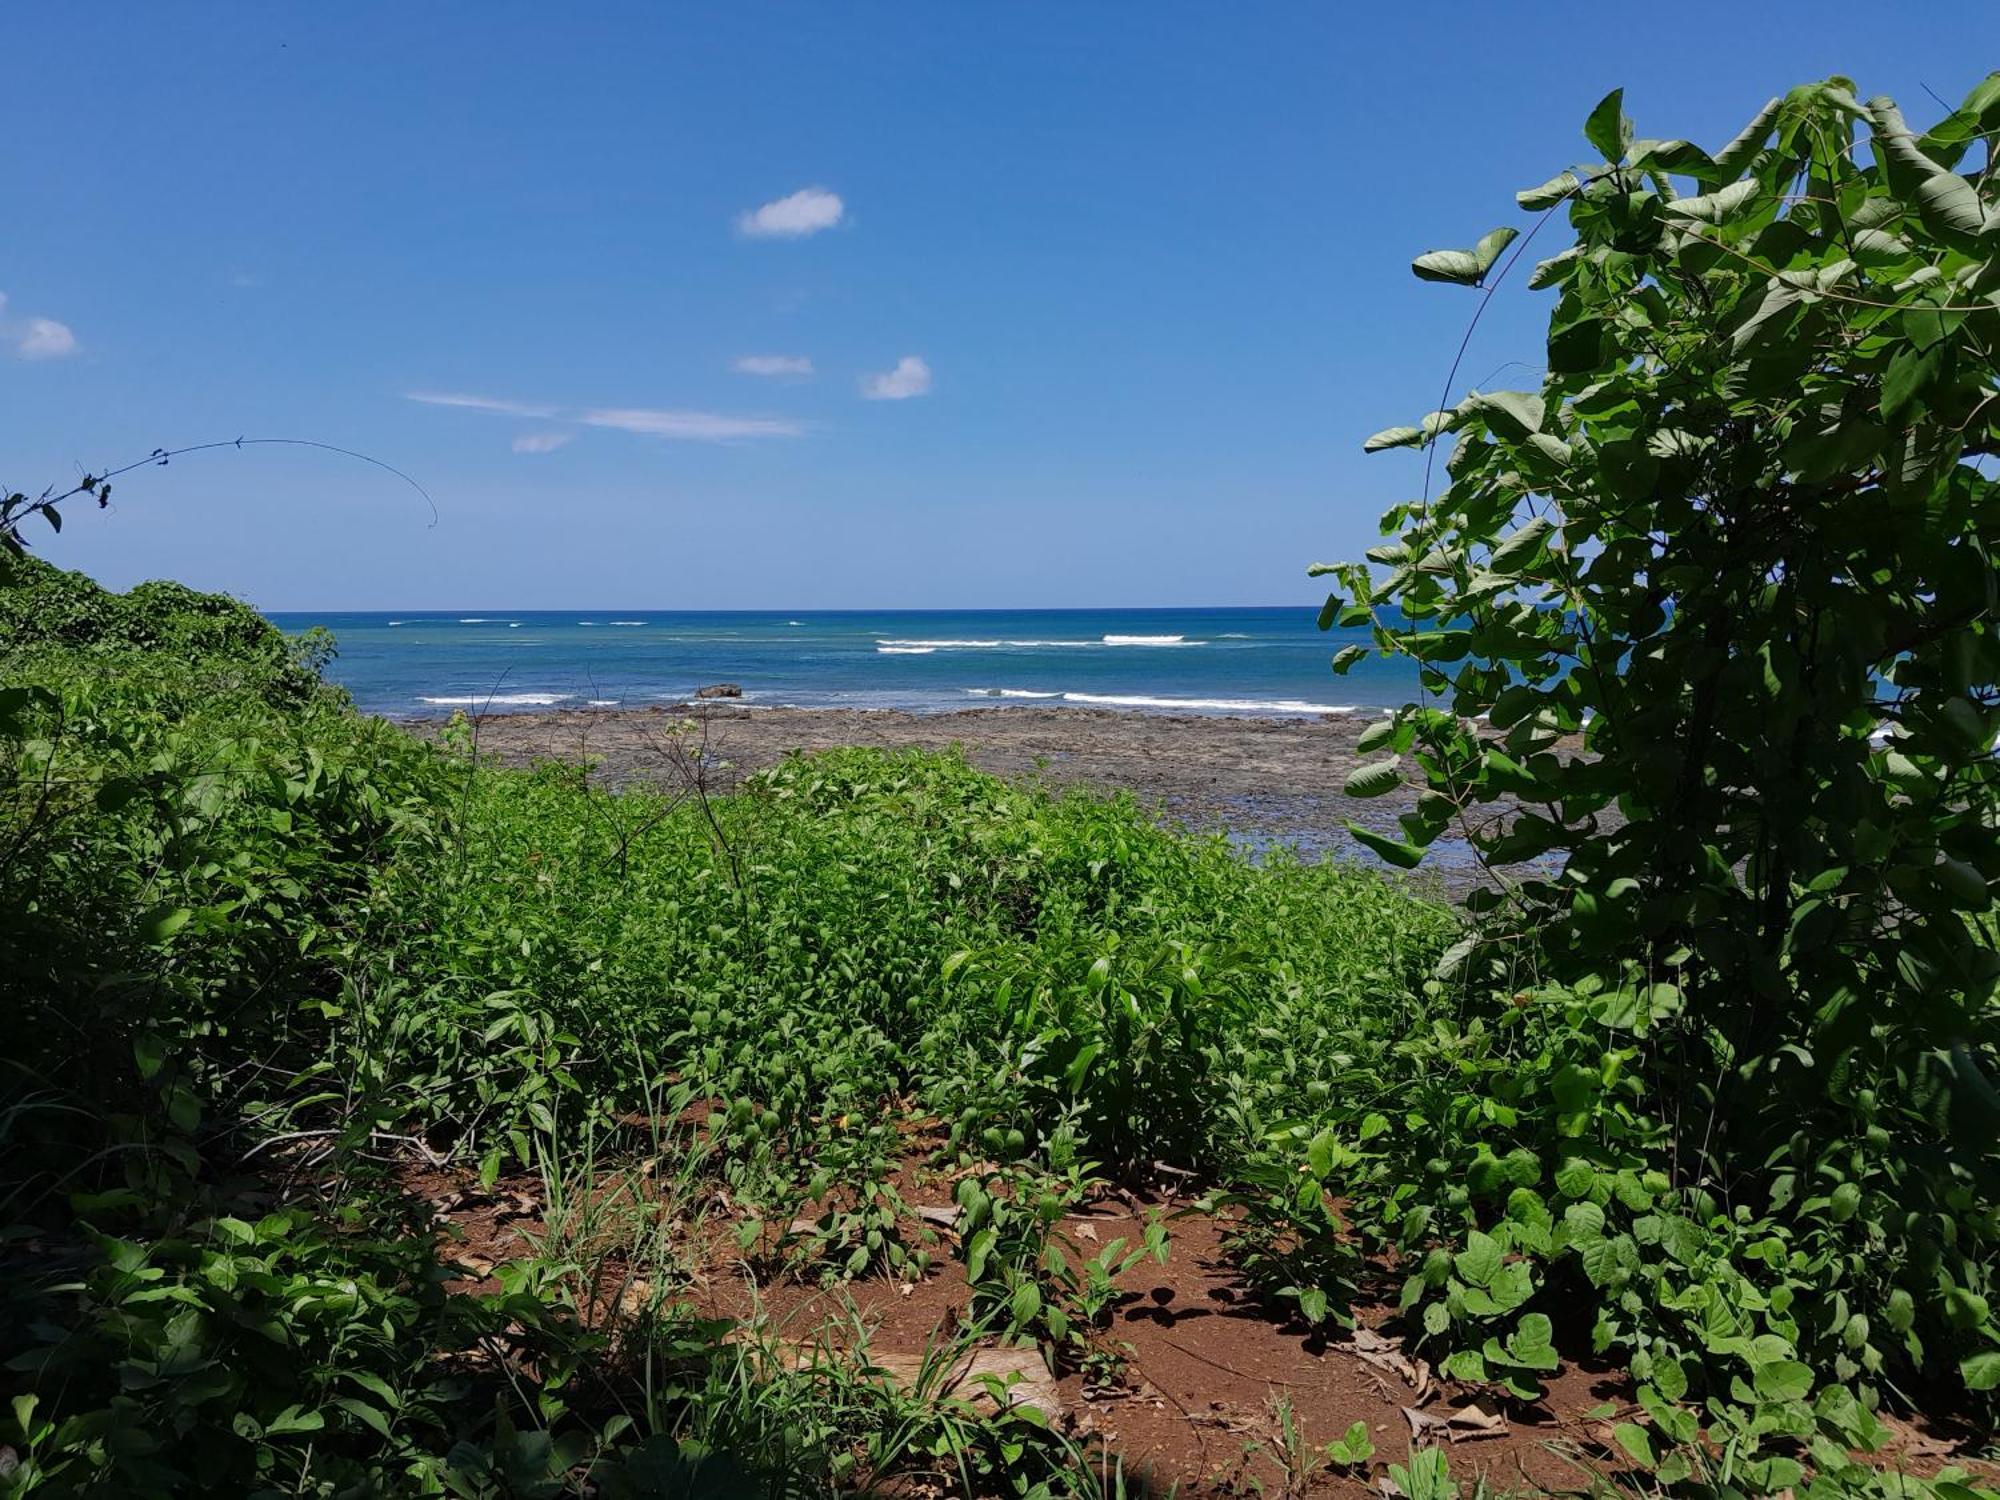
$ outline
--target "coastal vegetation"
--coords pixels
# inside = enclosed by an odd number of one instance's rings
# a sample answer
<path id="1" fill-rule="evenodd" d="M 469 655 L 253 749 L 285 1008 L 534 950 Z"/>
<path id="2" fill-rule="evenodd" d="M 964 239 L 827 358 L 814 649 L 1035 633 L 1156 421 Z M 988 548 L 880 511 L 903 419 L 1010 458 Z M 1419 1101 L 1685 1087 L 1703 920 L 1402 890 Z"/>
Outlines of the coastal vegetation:
<path id="1" fill-rule="evenodd" d="M 1427 698 L 1368 728 L 1355 796 L 1417 793 L 1399 839 L 1358 824 L 1355 837 L 1394 867 L 1456 833 L 1493 872 L 1461 910 L 1372 865 L 1246 859 L 1224 838 L 1170 830 L 1138 802 L 998 781 L 952 755 L 836 750 L 737 778 L 690 723 L 663 723 L 658 782 L 611 789 L 588 762 L 501 769 L 462 719 L 433 741 L 357 713 L 321 676 L 332 642 L 288 639 L 242 604 L 163 583 L 116 595 L 28 556 L 16 527 L 47 512 L 16 495 L 0 515 L 0 1204 L 0 1493 L 53 1495 L 1098 1494 L 1138 1488 L 1113 1443 L 959 1363 L 974 1350 L 1023 1350 L 1072 1386 L 1129 1398 L 1132 1276 L 1209 1232 L 1259 1326 L 1365 1356 L 1411 1388 L 1410 1442 L 1367 1423 L 1300 1436 L 1290 1404 L 1273 1408 L 1278 1481 L 1451 1500 L 1470 1462 L 1436 1440 L 1548 1409 L 1564 1371 L 1591 1372 L 1573 1484 L 1682 1495 L 1977 1496 L 1996 1410 L 1996 798 L 1996 484 L 1980 463 L 2000 446 L 1999 74 L 1923 136 L 1840 80 L 1794 90 L 1720 151 L 1634 137 L 1613 94 L 1585 130 L 1599 161 L 1522 194 L 1523 207 L 1574 231 L 1530 276 L 1558 293 L 1541 389 L 1480 394 L 1370 443 L 1423 453 L 1425 497 L 1395 510 L 1324 612 L 1418 662 Z M 909 1370 L 891 1370 L 838 1293 L 950 1283 L 966 1300 Z M 1490 294 L 1527 245 L 1508 230 L 1416 262 L 1419 275 Z M 804 1331 L 768 1310 L 793 1285 L 829 1289 L 828 1313 Z M 1078 1216 L 1115 1199 L 1132 1227 L 1115 1237 Z"/>

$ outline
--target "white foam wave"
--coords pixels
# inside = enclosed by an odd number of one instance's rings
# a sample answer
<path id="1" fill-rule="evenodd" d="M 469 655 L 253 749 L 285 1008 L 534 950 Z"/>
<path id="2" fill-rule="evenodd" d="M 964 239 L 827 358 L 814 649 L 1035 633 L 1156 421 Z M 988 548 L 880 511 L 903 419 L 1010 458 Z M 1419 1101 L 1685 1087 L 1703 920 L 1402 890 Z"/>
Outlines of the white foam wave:
<path id="1" fill-rule="evenodd" d="M 601 707 L 618 705 L 622 700 L 605 698 L 594 698 L 587 700 L 587 706 Z"/>
<path id="2" fill-rule="evenodd" d="M 1357 711 L 1356 706 L 1321 704 L 1291 699 L 1183 698 L 1149 695 L 1100 694 L 1074 691 L 1045 691 L 1010 688 L 976 687 L 964 689 L 969 695 L 990 698 L 1040 700 L 1058 699 L 1065 703 L 1103 707 L 1287 715 L 1345 714 Z"/>
<path id="3" fill-rule="evenodd" d="M 612 626 L 631 627 L 644 626 L 647 622 L 643 620 L 619 619 L 606 622 Z"/>
<path id="4" fill-rule="evenodd" d="M 937 647 L 929 645 L 914 645 L 885 644 L 876 646 L 877 654 L 906 654 L 913 655 L 932 654 Z"/>
<path id="5" fill-rule="evenodd" d="M 1146 636 L 1106 635 L 1096 639 L 955 639 L 877 638 L 877 647 L 920 647 L 934 649 L 953 649 L 1146 647 L 1197 646 L 1208 644 L 1204 641 L 1190 641 L 1181 636 Z"/>
<path id="6" fill-rule="evenodd" d="M 1147 695 L 1121 695 L 1066 692 L 1061 696 L 1065 702 L 1114 707 L 1127 707 L 1286 714 L 1342 714 L 1354 712 L 1356 705 L 1332 705 L 1311 703 L 1295 699 L 1172 698 Z"/>
<path id="7" fill-rule="evenodd" d="M 470 624 L 493 623 L 504 623 L 517 626 L 519 622 L 505 620 L 500 617 L 460 617 L 457 623 Z"/>
<path id="8" fill-rule="evenodd" d="M 387 625 L 392 628 L 404 625 L 409 622 L 399 619 L 387 621 Z"/>
<path id="9" fill-rule="evenodd" d="M 549 692 L 522 692 L 505 694 L 448 696 L 419 696 L 418 701 L 436 706 L 550 706 L 570 699 L 575 695 Z"/>
<path id="10" fill-rule="evenodd" d="M 968 648 L 989 648 L 1001 646 L 1003 642 L 999 640 L 877 638 L 877 648 L 888 650 L 907 649 Z"/>

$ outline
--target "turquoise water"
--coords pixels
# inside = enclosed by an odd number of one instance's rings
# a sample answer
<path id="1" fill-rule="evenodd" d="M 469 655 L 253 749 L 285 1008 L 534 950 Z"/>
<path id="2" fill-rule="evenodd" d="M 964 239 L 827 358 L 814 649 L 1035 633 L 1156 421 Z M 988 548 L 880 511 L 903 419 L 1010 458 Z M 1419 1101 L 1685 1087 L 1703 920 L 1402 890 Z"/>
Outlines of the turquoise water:
<path id="1" fill-rule="evenodd" d="M 929 713 L 1003 705 L 1077 706 L 1142 712 L 1295 716 L 1376 711 L 1407 698 L 1416 685 L 1409 663 L 1365 659 L 1344 679 L 1330 672 L 1330 654 L 1366 633 L 1317 631 L 1311 608 L 807 612 L 494 611 L 443 614 L 293 613 L 272 616 L 287 631 L 320 624 L 334 631 L 340 652 L 328 672 L 366 710 L 393 715 L 442 715 L 457 709 L 519 710 L 680 702 L 706 683 L 735 682 L 751 707 L 888 708 Z"/>

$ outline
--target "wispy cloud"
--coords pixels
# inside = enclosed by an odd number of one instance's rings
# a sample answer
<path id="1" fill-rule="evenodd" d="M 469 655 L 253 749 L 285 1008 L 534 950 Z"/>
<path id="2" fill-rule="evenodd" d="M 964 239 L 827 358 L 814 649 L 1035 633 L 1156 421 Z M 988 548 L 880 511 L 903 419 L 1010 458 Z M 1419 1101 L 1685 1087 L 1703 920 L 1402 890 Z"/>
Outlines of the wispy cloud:
<path id="1" fill-rule="evenodd" d="M 801 238 L 835 226 L 841 222 L 845 208 L 842 198 L 830 191 L 817 186 L 805 188 L 740 215 L 737 221 L 738 232 L 750 238 Z"/>
<path id="2" fill-rule="evenodd" d="M 787 377 L 804 378 L 814 375 L 814 367 L 810 357 L 791 355 L 753 355 L 737 358 L 731 367 L 739 373 L 763 377 Z"/>
<path id="3" fill-rule="evenodd" d="M 517 453 L 528 454 L 543 454 L 555 451 L 573 440 L 575 434 L 567 431 L 527 432 L 517 436 L 512 442 L 512 450 Z"/>
<path id="4" fill-rule="evenodd" d="M 872 400 L 899 400 L 922 396 L 930 391 L 933 379 L 932 371 L 923 357 L 912 355 L 901 358 L 891 371 L 867 376 L 862 381 L 862 395 Z"/>
<path id="5" fill-rule="evenodd" d="M 719 442 L 758 437 L 797 437 L 804 432 L 797 422 L 778 418 L 737 416 L 689 410 L 605 409 L 584 412 L 576 419 L 586 425 L 683 440 Z"/>
<path id="6" fill-rule="evenodd" d="M 4 316 L 8 300 L 5 293 L 0 293 L 0 338 L 12 344 L 18 357 L 29 360 L 39 360 L 65 357 L 77 352 L 78 343 L 72 329 L 60 321 L 38 316 L 19 321 L 8 320 Z"/>
<path id="7" fill-rule="evenodd" d="M 550 419 L 558 416 L 557 408 L 539 404 L 460 393 L 410 392 L 405 394 L 408 400 L 430 405 L 468 409 L 527 418 Z"/>
<path id="8" fill-rule="evenodd" d="M 757 438 L 802 436 L 805 428 L 790 419 L 678 409 L 624 408 L 565 409 L 553 405 L 465 393 L 407 392 L 406 399 L 424 404 L 586 427 L 611 429 L 681 441 L 726 442 Z M 511 444 L 516 453 L 538 454 L 551 452 L 574 439 L 575 431 L 560 429 L 523 432 Z"/>

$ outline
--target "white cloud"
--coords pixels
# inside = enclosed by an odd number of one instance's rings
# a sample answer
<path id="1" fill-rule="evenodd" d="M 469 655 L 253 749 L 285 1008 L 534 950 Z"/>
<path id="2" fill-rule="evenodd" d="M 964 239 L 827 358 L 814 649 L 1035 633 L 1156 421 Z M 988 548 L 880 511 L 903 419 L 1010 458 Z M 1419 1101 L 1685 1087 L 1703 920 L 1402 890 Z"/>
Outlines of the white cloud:
<path id="1" fill-rule="evenodd" d="M 811 377 L 815 371 L 810 357 L 789 355 L 754 355 L 741 357 L 734 361 L 732 368 L 739 373 L 765 377 Z"/>
<path id="2" fill-rule="evenodd" d="M 76 352 L 77 344 L 73 331 L 66 325 L 53 319 L 37 317 L 28 320 L 26 330 L 18 336 L 17 349 L 22 358 L 30 359 L 59 358 Z"/>
<path id="3" fill-rule="evenodd" d="M 754 238 L 799 238 L 833 227 L 841 222 L 844 212 L 843 200 L 836 194 L 821 187 L 808 187 L 744 213 L 736 220 L 740 234 Z"/>
<path id="4" fill-rule="evenodd" d="M 566 431 L 527 432 L 513 439 L 512 450 L 517 453 L 528 454 L 543 454 L 555 451 L 573 440 L 574 434 Z"/>
<path id="5" fill-rule="evenodd" d="M 556 408 L 538 404 L 459 393 L 408 392 L 405 399 L 425 404 L 482 411 L 515 416 L 544 419 L 555 418 L 558 414 Z"/>
<path id="6" fill-rule="evenodd" d="M 32 317 L 18 323 L 10 322 L 0 323 L 0 336 L 13 343 L 16 353 L 20 358 L 34 360 L 66 357 L 76 352 L 78 345 L 73 331 L 65 323 L 45 317 Z M 8 300 L 6 293 L 0 293 L 0 315 L 4 315 Z"/>
<path id="7" fill-rule="evenodd" d="M 605 409 L 582 412 L 576 419 L 586 425 L 683 440 L 717 442 L 756 437 L 793 437 L 802 435 L 803 428 L 795 422 L 779 418 L 745 417 L 689 410 Z"/>
<path id="8" fill-rule="evenodd" d="M 862 392 L 865 398 L 873 400 L 900 400 L 927 394 L 931 388 L 933 378 L 931 369 L 923 358 L 913 355 L 902 357 L 892 371 L 865 377 L 862 383 Z"/>
<path id="9" fill-rule="evenodd" d="M 744 416 L 681 409 L 614 408 L 568 410 L 551 405 L 460 393 L 409 392 L 406 399 L 427 404 L 590 427 L 612 429 L 678 440 L 720 442 L 749 438 L 802 436 L 805 429 L 795 421 L 776 417 Z M 529 432 L 514 440 L 516 452 L 541 453 L 552 451 L 571 439 L 574 434 L 558 430 Z"/>

